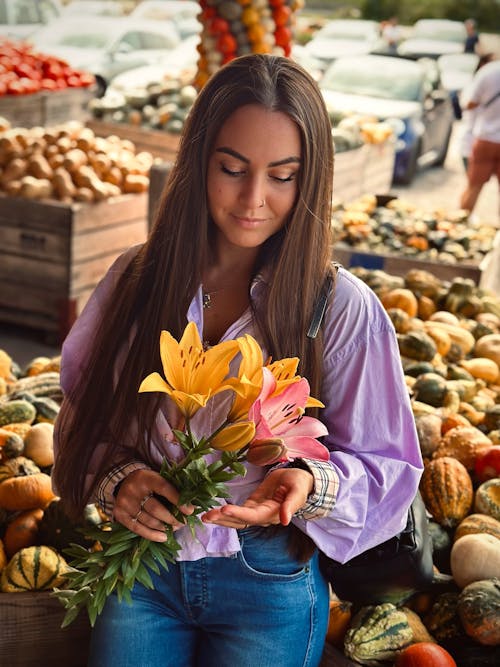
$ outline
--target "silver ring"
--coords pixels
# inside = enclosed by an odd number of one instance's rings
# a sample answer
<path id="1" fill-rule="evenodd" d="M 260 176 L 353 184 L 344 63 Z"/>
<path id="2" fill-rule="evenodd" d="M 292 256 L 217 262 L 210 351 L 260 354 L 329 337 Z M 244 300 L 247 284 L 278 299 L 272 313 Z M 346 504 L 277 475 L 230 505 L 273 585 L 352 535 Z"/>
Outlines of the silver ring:
<path id="1" fill-rule="evenodd" d="M 140 511 L 142 511 L 144 509 L 145 505 L 149 499 L 153 496 L 153 492 L 150 492 L 143 498 L 140 504 Z"/>
<path id="2" fill-rule="evenodd" d="M 137 523 L 138 520 L 143 511 L 141 507 L 137 513 L 132 519 L 133 524 L 134 523 Z"/>

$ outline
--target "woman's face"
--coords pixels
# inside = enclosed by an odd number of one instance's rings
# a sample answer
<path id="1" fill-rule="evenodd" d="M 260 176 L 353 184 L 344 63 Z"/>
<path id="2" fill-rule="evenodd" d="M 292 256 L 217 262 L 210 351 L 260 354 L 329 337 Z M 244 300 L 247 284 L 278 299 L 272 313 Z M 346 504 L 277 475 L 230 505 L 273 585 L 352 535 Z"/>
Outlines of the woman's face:
<path id="1" fill-rule="evenodd" d="M 299 129 L 285 113 L 267 110 L 259 105 L 246 105 L 236 110 L 227 120 L 217 136 L 209 160 L 207 181 L 208 201 L 210 212 L 217 229 L 218 249 L 229 246 L 249 249 L 257 248 L 284 226 L 296 199 L 297 191 L 297 178 L 301 160 L 301 145 Z"/>

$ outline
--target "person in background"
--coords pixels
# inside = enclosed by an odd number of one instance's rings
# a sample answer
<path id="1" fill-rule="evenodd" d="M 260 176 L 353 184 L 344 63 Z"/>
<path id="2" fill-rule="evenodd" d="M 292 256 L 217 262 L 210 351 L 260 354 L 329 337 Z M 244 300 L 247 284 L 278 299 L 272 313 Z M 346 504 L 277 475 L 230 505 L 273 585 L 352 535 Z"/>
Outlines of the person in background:
<path id="1" fill-rule="evenodd" d="M 464 23 L 467 32 L 464 48 L 464 53 L 476 53 L 478 49 L 479 41 L 479 34 L 477 30 L 477 24 L 475 19 L 469 18 Z"/>
<path id="2" fill-rule="evenodd" d="M 382 37 L 385 41 L 391 53 L 396 53 L 397 49 L 402 37 L 401 29 L 399 25 L 398 16 L 392 16 L 383 24 L 381 32 Z"/>
<path id="3" fill-rule="evenodd" d="M 477 112 L 477 107 L 473 108 L 467 108 L 470 95 L 470 84 L 462 90 L 459 103 L 460 113 L 459 117 L 462 121 L 461 127 L 460 148 L 460 153 L 465 171 L 467 171 L 469 158 L 472 150 L 473 140 L 473 131 L 474 123 Z M 489 53 L 480 57 L 475 72 L 493 59 L 493 54 Z"/>
<path id="4" fill-rule="evenodd" d="M 148 240 L 122 254 L 99 285 L 62 346 L 61 384 L 66 395 L 56 425 L 54 484 L 65 505 L 77 517 L 87 502 L 97 501 L 106 514 L 147 540 L 165 541 L 165 524 L 172 525 L 181 548 L 176 562 L 158 574 L 151 572 L 154 590 L 135 584 L 130 605 L 110 594 L 92 632 L 88 667 L 317 667 L 321 661 L 328 619 L 329 587 L 319 567 L 318 549 L 341 563 L 399 533 L 406 523 L 408 509 L 416 494 L 423 467 L 410 401 L 404 378 L 394 326 L 373 290 L 345 269 L 332 266 L 333 141 L 329 116 L 319 87 L 310 74 L 290 58 L 252 53 L 232 60 L 217 71 L 202 88 L 186 120 L 177 155 Z M 181 455 L 173 431 L 181 417 L 167 395 L 137 394 L 142 378 L 160 367 L 158 343 L 162 329 L 179 339 L 187 322 L 194 322 L 206 347 L 251 333 L 261 346 L 264 359 L 299 358 L 299 373 L 308 379 L 312 394 L 325 404 L 318 415 L 328 431 L 323 443 L 330 450 L 329 460 L 298 459 L 266 469 L 246 463 L 247 474 L 227 482 L 229 498 L 219 507 L 205 513 L 194 535 L 153 495 L 153 491 L 176 505 L 180 493 L 158 473 L 163 459 Z M 223 418 L 226 397 L 219 393 L 191 425 L 198 437 Z M 327 280 L 334 282 L 318 336 L 308 334 Z M 293 410 L 279 419 L 292 419 Z"/>
<path id="5" fill-rule="evenodd" d="M 460 203 L 461 207 L 471 213 L 474 208 L 483 186 L 494 175 L 500 186 L 500 60 L 495 60 L 486 64 L 477 71 L 471 83 L 469 91 L 469 100 L 464 109 L 474 111 L 472 131 L 472 146 L 467 168 L 467 185 L 461 196 Z"/>

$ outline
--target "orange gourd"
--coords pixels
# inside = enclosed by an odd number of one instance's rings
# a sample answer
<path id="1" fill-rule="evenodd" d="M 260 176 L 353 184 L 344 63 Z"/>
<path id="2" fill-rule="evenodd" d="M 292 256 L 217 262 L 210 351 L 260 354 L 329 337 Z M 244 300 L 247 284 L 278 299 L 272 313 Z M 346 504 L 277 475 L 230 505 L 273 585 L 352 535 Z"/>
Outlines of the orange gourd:
<path id="1" fill-rule="evenodd" d="M 430 642 L 417 642 L 402 650 L 395 663 L 396 667 L 457 667 L 456 663 L 452 656 L 442 647 L 437 644 Z"/>
<path id="2" fill-rule="evenodd" d="M 347 601 L 339 600 L 330 600 L 329 611 L 329 619 L 326 637 L 326 641 L 334 646 L 341 647 L 343 646 L 344 638 L 348 628 L 352 615 L 352 603 Z"/>
<path id="3" fill-rule="evenodd" d="M 52 488 L 50 476 L 42 472 L 31 474 L 31 475 L 8 478 L 0 483 L 0 506 L 10 511 L 25 510 L 37 508 L 44 508 L 55 496 Z"/>
<path id="4" fill-rule="evenodd" d="M 15 516 L 7 525 L 3 538 L 4 545 L 7 556 L 10 558 L 19 550 L 26 547 L 35 545 L 37 541 L 39 523 L 43 516 L 43 511 L 40 507 L 32 510 L 27 510 Z"/>

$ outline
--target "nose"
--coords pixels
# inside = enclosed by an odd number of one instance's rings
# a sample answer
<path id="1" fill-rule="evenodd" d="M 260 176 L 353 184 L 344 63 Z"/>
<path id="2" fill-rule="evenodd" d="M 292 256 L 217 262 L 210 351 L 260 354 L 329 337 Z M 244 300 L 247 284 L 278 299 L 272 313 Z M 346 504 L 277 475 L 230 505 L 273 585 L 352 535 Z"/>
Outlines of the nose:
<path id="1" fill-rule="evenodd" d="M 240 200 L 248 210 L 254 210 L 262 207 L 266 197 L 264 179 L 258 176 L 248 176 L 242 184 L 240 195 Z"/>

